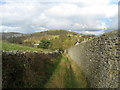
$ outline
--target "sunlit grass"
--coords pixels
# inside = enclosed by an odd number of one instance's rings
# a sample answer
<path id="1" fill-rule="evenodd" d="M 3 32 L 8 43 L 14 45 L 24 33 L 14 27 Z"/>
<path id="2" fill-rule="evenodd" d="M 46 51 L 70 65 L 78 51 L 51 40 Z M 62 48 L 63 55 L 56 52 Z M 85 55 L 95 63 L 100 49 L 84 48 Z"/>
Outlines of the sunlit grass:
<path id="1" fill-rule="evenodd" d="M 49 51 L 51 50 L 46 50 L 32 47 L 25 46 L 11 43 L 6 42 L 2 42 L 2 44 L 0 41 L 0 45 L 2 45 L 2 50 L 9 51 L 13 50 L 26 51 L 32 51 L 45 52 Z"/>

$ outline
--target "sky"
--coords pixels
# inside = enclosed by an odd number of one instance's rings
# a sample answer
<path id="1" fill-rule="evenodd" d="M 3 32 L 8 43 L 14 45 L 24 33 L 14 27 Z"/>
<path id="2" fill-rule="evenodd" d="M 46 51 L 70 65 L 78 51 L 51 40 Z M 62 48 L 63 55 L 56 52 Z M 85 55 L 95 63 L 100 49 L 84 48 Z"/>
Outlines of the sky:
<path id="1" fill-rule="evenodd" d="M 118 1 L 120 0 L 0 0 L 0 32 L 11 32 L 30 33 L 43 31 L 50 30 L 61 30 L 59 29 L 65 30 L 72 31 L 85 34 L 92 34 L 99 35 L 112 30 L 116 30 L 118 27 Z"/>

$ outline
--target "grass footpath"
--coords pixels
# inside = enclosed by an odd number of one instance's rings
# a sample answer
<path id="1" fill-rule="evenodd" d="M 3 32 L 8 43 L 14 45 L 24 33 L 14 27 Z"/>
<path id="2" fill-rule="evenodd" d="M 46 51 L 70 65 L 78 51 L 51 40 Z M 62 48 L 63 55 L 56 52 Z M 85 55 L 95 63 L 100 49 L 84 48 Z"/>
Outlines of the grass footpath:
<path id="1" fill-rule="evenodd" d="M 31 47 L 25 46 L 11 43 L 5 42 L 0 42 L 0 45 L 2 45 L 2 50 L 9 51 L 17 50 L 22 51 L 34 51 L 43 52 L 47 52 L 51 50 L 48 50 L 42 49 Z"/>
<path id="2" fill-rule="evenodd" d="M 45 88 L 88 88 L 88 85 L 86 80 L 82 72 L 82 70 L 80 70 L 80 68 L 74 61 L 69 58 L 64 54 L 63 53 L 61 60 L 61 61 L 54 72 L 47 84 L 46 83 Z"/>

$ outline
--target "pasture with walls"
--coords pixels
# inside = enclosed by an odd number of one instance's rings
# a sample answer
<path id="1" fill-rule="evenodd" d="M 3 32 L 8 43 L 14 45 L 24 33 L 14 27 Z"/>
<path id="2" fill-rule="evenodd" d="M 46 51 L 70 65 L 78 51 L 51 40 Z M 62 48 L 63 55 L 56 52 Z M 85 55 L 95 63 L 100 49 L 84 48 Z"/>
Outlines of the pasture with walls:
<path id="1" fill-rule="evenodd" d="M 66 55 L 70 57 L 70 61 L 71 59 L 75 61 L 76 65 L 78 64 L 80 67 L 76 70 L 79 70 L 84 74 L 85 78 L 85 79 L 89 84 L 91 88 L 116 88 L 120 87 L 120 61 L 120 33 L 117 31 L 113 31 L 104 34 L 100 36 L 97 36 L 72 47 L 66 50 L 65 51 Z M 66 60 L 62 60 L 65 61 L 67 60 L 64 58 L 62 58 L 62 52 L 58 51 L 48 52 L 48 53 L 27 51 L 1 51 L 2 53 L 2 80 L 3 78 L 2 84 L 3 88 L 29 88 L 35 88 L 33 87 L 39 88 L 44 87 L 44 86 L 48 81 L 54 72 L 57 66 L 59 65 L 61 58 Z M 73 82 L 72 80 L 69 82 Z M 67 61 L 69 61 L 68 58 Z"/>

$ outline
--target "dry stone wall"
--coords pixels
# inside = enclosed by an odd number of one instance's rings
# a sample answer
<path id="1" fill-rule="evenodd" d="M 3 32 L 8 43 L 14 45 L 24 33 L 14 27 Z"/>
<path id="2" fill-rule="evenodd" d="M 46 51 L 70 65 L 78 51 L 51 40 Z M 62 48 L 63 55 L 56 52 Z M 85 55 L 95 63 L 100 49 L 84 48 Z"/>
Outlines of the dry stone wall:
<path id="1" fill-rule="evenodd" d="M 90 84 L 90 87 L 97 88 L 115 88 L 120 87 L 120 81 L 119 83 L 120 75 L 120 40 L 120 33 L 118 31 L 114 31 L 98 36 L 88 41 L 80 43 L 80 44 L 70 48 L 69 50 L 68 48 L 68 53 L 71 58 L 79 64 L 83 71 L 86 77 Z"/>
<path id="2" fill-rule="evenodd" d="M 60 58 L 60 53 L 58 51 L 46 53 L 34 52 L 28 52 L 12 51 L 2 51 L 2 82 L 2 87 L 5 88 L 40 88 L 44 87 L 45 83 L 47 82 L 54 71 L 54 70 L 56 66 L 59 62 L 59 60 L 55 58 Z"/>

